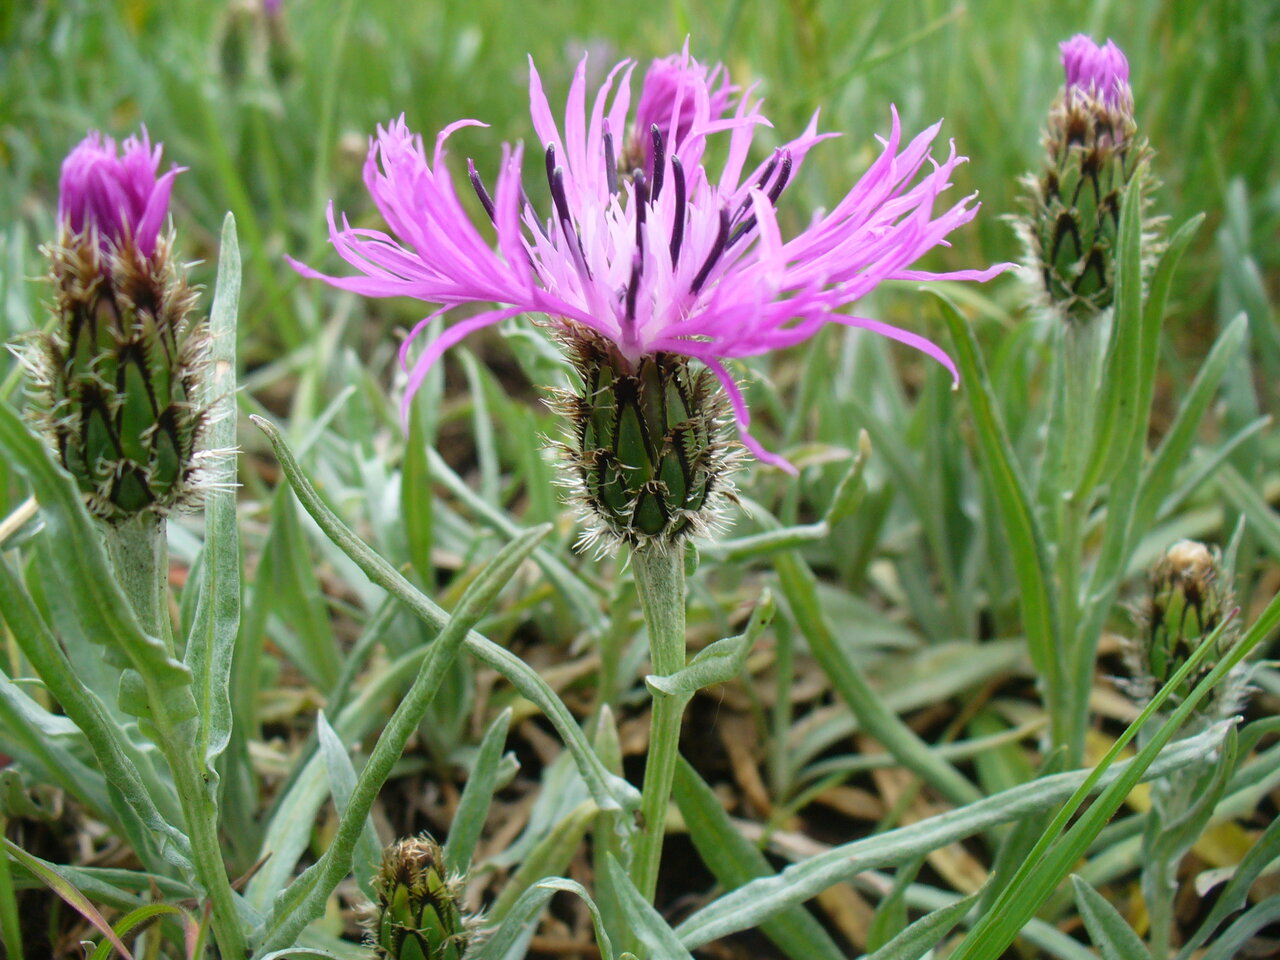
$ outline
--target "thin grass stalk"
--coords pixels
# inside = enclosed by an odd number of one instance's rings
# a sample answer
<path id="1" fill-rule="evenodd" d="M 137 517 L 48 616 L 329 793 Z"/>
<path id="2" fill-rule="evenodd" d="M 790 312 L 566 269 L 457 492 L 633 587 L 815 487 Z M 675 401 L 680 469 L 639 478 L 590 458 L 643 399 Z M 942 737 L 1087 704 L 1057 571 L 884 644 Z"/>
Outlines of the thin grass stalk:
<path id="1" fill-rule="evenodd" d="M 0 853 L 0 942 L 5 948 L 11 960 L 24 960 L 22 933 L 11 868 L 8 855 Z M 7 825 L 7 819 L 0 816 L 0 837 L 4 836 Z"/>

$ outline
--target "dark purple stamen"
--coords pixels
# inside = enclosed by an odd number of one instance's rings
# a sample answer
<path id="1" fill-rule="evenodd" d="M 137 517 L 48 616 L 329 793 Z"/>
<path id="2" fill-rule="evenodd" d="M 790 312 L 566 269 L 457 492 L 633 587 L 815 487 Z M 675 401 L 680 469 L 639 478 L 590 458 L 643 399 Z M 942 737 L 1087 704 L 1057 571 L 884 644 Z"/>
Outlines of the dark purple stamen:
<path id="1" fill-rule="evenodd" d="M 485 187 L 472 159 L 468 158 L 467 162 L 470 181 L 476 194 L 491 222 L 496 223 L 495 206 Z"/>
<path id="2" fill-rule="evenodd" d="M 653 183 L 651 197 L 653 202 L 657 202 L 664 183 L 665 149 L 663 137 L 656 123 L 651 126 L 651 132 L 653 147 L 653 162 L 652 173 Z"/>
<path id="3" fill-rule="evenodd" d="M 546 239 L 550 239 L 543 222 L 536 209 L 521 185 L 521 199 L 522 211 L 527 210 L 532 212 L 532 219 L 542 237 Z"/>
<path id="4" fill-rule="evenodd" d="M 767 195 L 770 204 L 775 205 L 789 181 L 793 166 L 791 154 L 779 151 L 767 168 L 766 173 L 756 185 L 762 190 L 777 165 L 776 160 L 781 156 L 781 167 L 776 180 Z M 736 229 L 726 245 L 731 247 L 755 228 L 758 222 L 756 215 L 752 213 Z M 737 216 L 741 216 L 751 204 L 749 196 L 740 207 Z"/>
<path id="5" fill-rule="evenodd" d="M 637 169 L 633 176 L 634 202 L 636 206 L 636 240 L 637 250 L 641 247 L 643 226 L 646 219 L 646 209 L 649 201 L 648 184 L 643 172 Z"/>
<path id="6" fill-rule="evenodd" d="M 774 154 L 766 165 L 763 172 L 756 185 L 758 189 L 764 190 L 778 164 L 782 152 L 779 148 Z"/>
<path id="7" fill-rule="evenodd" d="M 717 237 L 707 257 L 691 285 L 691 290 L 695 293 L 699 292 L 714 266 L 726 248 L 730 224 L 730 216 L 727 208 L 722 207 L 720 211 L 718 232 Z"/>
<path id="8" fill-rule="evenodd" d="M 777 167 L 782 150 L 778 149 L 770 159 L 756 183 L 756 189 L 764 190 Z M 742 201 L 731 219 L 731 223 L 736 225 L 743 220 L 751 206 L 750 195 Z M 744 225 L 745 229 L 739 228 L 730 240 L 730 244 L 736 242 L 754 223 L 754 217 L 751 217 Z"/>
<path id="9" fill-rule="evenodd" d="M 605 120 L 605 130 L 603 135 L 605 156 L 605 167 L 607 187 L 611 195 L 618 194 L 617 165 L 612 134 L 608 127 L 608 121 Z"/>
<path id="10" fill-rule="evenodd" d="M 564 169 L 557 166 L 551 173 L 549 182 L 552 198 L 558 217 L 567 237 L 577 237 L 568 206 L 564 182 Z"/>
<path id="11" fill-rule="evenodd" d="M 737 226 L 726 245 L 730 247 L 737 243 L 740 240 L 756 226 L 758 221 L 754 213 Z"/>
<path id="12" fill-rule="evenodd" d="M 554 146 L 548 146 L 546 155 L 547 161 L 548 181 L 553 202 L 566 240 L 576 241 L 579 254 L 579 261 L 588 278 L 592 275 L 586 263 L 585 249 L 573 223 L 568 203 L 564 180 L 564 169 L 555 164 L 555 153 Z"/>
<path id="13" fill-rule="evenodd" d="M 634 322 L 636 314 L 636 303 L 643 265 L 643 258 L 641 249 L 637 248 L 634 254 L 630 278 L 626 291 L 626 319 Z"/>
<path id="14" fill-rule="evenodd" d="M 790 153 L 783 153 L 781 168 L 777 179 L 767 195 L 771 204 L 775 204 L 788 183 L 793 167 L 793 161 Z"/>
<path id="15" fill-rule="evenodd" d="M 675 207 L 672 226 L 672 235 L 670 243 L 670 253 L 673 269 L 678 261 L 684 234 L 685 207 L 686 201 L 686 184 L 681 164 L 678 158 L 673 155 L 671 159 L 671 163 L 675 185 Z"/>

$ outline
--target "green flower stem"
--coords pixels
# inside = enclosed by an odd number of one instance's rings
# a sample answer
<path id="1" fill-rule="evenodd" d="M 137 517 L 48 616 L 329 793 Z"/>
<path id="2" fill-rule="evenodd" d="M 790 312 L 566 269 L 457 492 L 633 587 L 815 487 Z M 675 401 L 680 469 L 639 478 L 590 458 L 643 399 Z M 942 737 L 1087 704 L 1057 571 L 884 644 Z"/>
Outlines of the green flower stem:
<path id="1" fill-rule="evenodd" d="M 1055 724 L 1055 743 L 1068 749 L 1068 764 L 1073 767 L 1082 764 L 1092 672 L 1093 645 L 1086 642 L 1081 626 L 1080 603 L 1082 568 L 1084 560 L 1083 523 L 1093 497 L 1092 482 L 1084 477 L 1089 461 L 1097 416 L 1098 378 L 1102 355 L 1107 345 L 1105 318 L 1096 318 L 1089 322 L 1069 323 L 1063 335 L 1063 415 L 1058 421 L 1062 434 L 1057 440 L 1063 452 L 1063 480 L 1059 488 L 1066 492 L 1059 504 L 1055 550 L 1058 591 L 1059 636 L 1065 645 L 1061 678 L 1067 688 L 1056 693 L 1055 702 L 1067 705 L 1065 723 Z M 1087 675 L 1090 681 L 1082 690 L 1074 680 Z M 1090 658 L 1087 668 L 1080 663 L 1081 656 Z"/>
<path id="2" fill-rule="evenodd" d="M 168 712 L 162 697 L 153 697 L 155 740 L 170 767 L 186 824 L 196 876 L 212 904 L 211 925 L 223 960 L 241 960 L 246 954 L 246 944 L 235 899 L 225 867 L 218 830 L 218 811 L 216 801 L 204 780 L 199 756 L 191 749 L 193 733 L 191 721 L 176 721 Z M 144 633 L 160 639 L 173 655 L 173 636 L 168 614 L 168 561 L 165 520 L 156 514 L 144 513 L 124 523 L 105 526 L 107 547 L 117 576 Z"/>
<path id="3" fill-rule="evenodd" d="M 1149 915 L 1148 939 L 1150 956 L 1155 960 L 1169 957 L 1176 896 L 1178 891 L 1177 874 L 1180 863 L 1208 822 L 1209 809 L 1218 808 L 1231 770 L 1236 764 L 1231 750 L 1205 753 L 1197 763 L 1153 785 L 1140 857 L 1141 869 L 1140 887 Z M 1137 740 L 1141 746 L 1147 738 L 1140 733 Z M 1214 774 L 1212 782 L 1206 783 L 1205 774 Z M 1193 720 L 1190 728 L 1195 729 L 1199 724 Z"/>
<path id="4" fill-rule="evenodd" d="M 1085 730 L 1087 726 L 1088 703 L 1092 676 L 1092 662 L 1086 669 L 1079 663 L 1082 655 L 1092 656 L 1092 645 L 1084 643 L 1080 612 L 1081 566 L 1083 562 L 1082 523 L 1085 504 L 1069 493 L 1060 503 L 1055 561 L 1058 590 L 1059 635 L 1065 645 L 1065 665 L 1058 677 L 1067 688 L 1056 692 L 1052 701 L 1067 708 L 1052 726 L 1054 745 L 1067 748 L 1067 763 L 1069 767 L 1079 767 L 1083 761 Z M 1089 681 L 1083 689 L 1075 689 L 1082 674 L 1088 675 Z"/>
<path id="5" fill-rule="evenodd" d="M 663 844 L 666 818 L 675 772 L 682 715 L 687 698 L 667 695 L 655 691 L 641 802 L 641 827 L 631 868 L 631 878 L 642 896 L 650 903 L 654 898 Z M 686 663 L 685 642 L 684 551 L 649 546 L 636 548 L 632 555 L 632 566 L 642 609 L 648 631 L 652 672 L 658 676 L 670 676 L 682 669 Z"/>
<path id="6" fill-rule="evenodd" d="M 7 951 L 6 955 L 14 960 L 20 960 L 24 958 L 19 910 L 16 902 L 15 889 L 8 856 L 0 853 L 0 943 Z M 0 816 L 0 837 L 4 837 L 7 824 L 6 817 Z"/>
<path id="7" fill-rule="evenodd" d="M 1173 910 L 1177 887 L 1174 875 L 1176 865 L 1166 856 L 1160 856 L 1144 864 L 1142 883 L 1147 902 L 1150 930 L 1149 937 L 1150 953 L 1153 958 L 1167 958 L 1169 954 L 1170 929 L 1173 918 Z"/>
<path id="8" fill-rule="evenodd" d="M 163 641 L 169 654 L 173 655 L 173 635 L 167 607 L 168 583 L 167 522 L 157 514 L 145 511 L 122 523 L 103 525 L 108 552 L 119 582 L 144 632 Z"/>
<path id="9" fill-rule="evenodd" d="M 234 893 L 227 874 L 218 833 L 218 811 L 216 801 L 204 781 L 197 756 L 191 749 L 191 733 L 187 724 L 180 728 L 162 729 L 159 745 L 172 770 L 189 832 L 196 874 L 212 904 L 211 923 L 220 954 L 226 960 L 241 960 L 246 954 L 246 944 Z"/>

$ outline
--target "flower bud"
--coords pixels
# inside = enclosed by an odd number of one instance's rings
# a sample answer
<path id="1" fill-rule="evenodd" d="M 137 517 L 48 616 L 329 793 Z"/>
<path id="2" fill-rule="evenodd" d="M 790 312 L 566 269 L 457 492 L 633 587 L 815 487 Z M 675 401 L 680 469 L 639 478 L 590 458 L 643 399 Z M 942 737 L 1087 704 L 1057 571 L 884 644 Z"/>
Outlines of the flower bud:
<path id="1" fill-rule="evenodd" d="M 118 523 L 147 510 L 162 514 L 195 501 L 207 415 L 204 380 L 209 359 L 207 324 L 190 316 L 196 296 L 172 256 L 172 238 L 159 235 L 177 168 L 157 178 L 161 147 L 152 148 L 144 130 L 141 139 L 129 138 L 118 157 L 114 143 L 93 132 L 69 155 L 63 166 L 59 205 L 60 237 L 43 248 L 50 262 L 55 321 L 50 331 L 36 338 L 23 359 L 32 375 L 32 418 L 46 436 L 62 465 L 74 476 L 96 516 Z"/>
<path id="2" fill-rule="evenodd" d="M 1028 216 L 1019 223 L 1030 261 L 1049 306 L 1067 321 L 1086 322 L 1111 306 L 1114 297 L 1116 248 L 1121 206 L 1129 192 L 1129 185 L 1141 162 L 1151 154 L 1146 141 L 1137 137 L 1127 59 L 1111 40 L 1100 48 L 1086 35 L 1078 35 L 1060 45 L 1066 81 L 1050 111 L 1044 142 L 1047 163 L 1040 174 L 1026 177 Z M 1134 202 L 1144 203 L 1143 196 L 1134 196 Z"/>
<path id="3" fill-rule="evenodd" d="M 576 326 L 562 331 L 562 341 L 584 387 L 580 393 L 558 393 L 553 403 L 570 421 L 569 442 L 561 446 L 573 474 L 568 483 L 583 507 L 588 526 L 581 545 L 620 543 L 671 546 L 690 534 L 703 535 L 719 525 L 722 501 L 733 498 L 732 470 L 736 461 L 736 446 L 725 439 L 725 402 L 712 374 L 688 358 L 668 353 L 647 354 L 634 363 L 625 359 L 613 343 Z"/>
<path id="4" fill-rule="evenodd" d="M 429 836 L 400 840 L 385 849 L 381 867 L 373 882 L 377 899 L 371 933 L 378 957 L 388 960 L 461 960 L 468 943 L 467 925 L 459 905 L 458 883 L 446 875 L 441 847 Z"/>
<path id="5" fill-rule="evenodd" d="M 1149 595 L 1140 616 L 1141 633 L 1133 651 L 1133 678 L 1140 698 L 1148 698 L 1167 683 L 1194 653 L 1204 638 L 1215 631 L 1234 611 L 1234 598 L 1228 574 L 1223 570 L 1219 555 L 1201 543 L 1183 540 L 1173 544 L 1151 570 Z M 1214 642 L 1214 647 L 1171 695 L 1170 706 L 1180 703 L 1215 666 L 1236 641 L 1238 632 L 1228 625 Z M 1209 707 L 1202 712 L 1214 712 L 1213 703 L 1228 713 L 1237 703 L 1241 685 L 1237 678 L 1228 677 L 1215 690 Z"/>
<path id="6" fill-rule="evenodd" d="M 706 67 L 691 59 L 687 51 L 683 54 L 654 59 L 646 70 L 630 137 L 622 158 L 622 174 L 627 175 L 639 169 L 651 180 L 654 173 L 655 143 L 653 132 L 656 128 L 662 148 L 679 156 L 691 170 L 701 156 L 701 148 L 692 149 L 688 137 L 695 127 L 719 120 L 728 109 L 736 88 L 730 84 L 727 72 L 722 66 Z"/>

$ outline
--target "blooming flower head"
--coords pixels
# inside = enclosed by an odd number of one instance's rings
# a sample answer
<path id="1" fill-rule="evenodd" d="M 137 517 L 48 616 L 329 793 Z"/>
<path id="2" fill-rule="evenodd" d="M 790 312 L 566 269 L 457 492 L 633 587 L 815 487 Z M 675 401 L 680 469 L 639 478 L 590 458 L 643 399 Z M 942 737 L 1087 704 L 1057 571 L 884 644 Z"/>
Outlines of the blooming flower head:
<path id="1" fill-rule="evenodd" d="M 143 257 L 150 258 L 155 252 L 157 238 L 166 216 L 173 182 L 181 168 L 175 167 L 157 178 L 163 145 L 152 146 L 144 127 L 140 137 L 132 136 L 126 140 L 120 154 L 113 139 L 93 131 L 69 154 L 62 165 L 58 211 L 59 219 L 73 234 L 95 231 L 102 250 L 121 250 L 131 241 Z"/>
<path id="2" fill-rule="evenodd" d="M 1112 108 L 1125 103 L 1132 104 L 1132 96 L 1129 86 L 1129 66 L 1125 55 L 1110 38 L 1100 47 L 1086 34 L 1078 34 L 1059 44 L 1068 92 L 1077 92 L 1096 97 Z"/>
<path id="3" fill-rule="evenodd" d="M 365 182 L 392 232 L 352 227 L 329 216 L 331 241 L 358 275 L 332 278 L 295 262 L 300 273 L 367 296 L 409 296 L 440 305 L 411 334 L 401 359 L 431 320 L 466 304 L 495 304 L 453 324 L 427 344 L 409 368 L 409 398 L 442 353 L 471 333 L 521 313 L 543 314 L 564 333 L 583 329 L 613 346 L 622 364 L 638 370 L 641 358 L 670 354 L 701 361 L 727 392 L 744 444 L 763 460 L 790 467 L 749 435 L 749 410 L 725 362 L 802 343 L 829 322 L 864 328 L 917 347 L 955 371 L 944 351 L 920 335 L 843 311 L 884 280 L 989 279 L 1005 266 L 938 274 L 919 271 L 912 264 L 977 213 L 971 197 L 937 209 L 955 167 L 964 160 L 952 149 L 940 163 L 929 156 L 938 124 L 905 142 L 896 110 L 881 155 L 848 194 L 796 236 L 783 238 L 776 208 L 811 148 L 830 135 L 817 133 L 816 116 L 804 132 L 755 166 L 749 165 L 753 136 L 767 123 L 749 89 L 731 107 L 721 71 L 704 69 L 686 54 L 651 68 L 639 101 L 640 122 L 649 122 L 652 152 L 643 170 L 618 169 L 615 139 L 626 132 L 634 64 L 618 63 L 589 102 L 584 59 L 571 84 L 562 127 L 556 121 L 535 68 L 530 64 L 531 113 L 540 163 L 552 199 L 549 211 L 536 211 L 523 189 L 523 146 L 507 147 L 491 193 L 473 164 L 469 181 L 497 234 L 493 245 L 467 215 L 445 161 L 446 142 L 460 128 L 480 123 L 463 119 L 443 129 L 430 153 L 401 118 L 376 131 L 365 168 Z M 701 163 L 706 140 L 715 134 L 726 138 L 723 162 L 711 170 Z"/>

